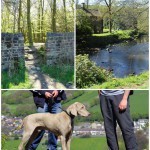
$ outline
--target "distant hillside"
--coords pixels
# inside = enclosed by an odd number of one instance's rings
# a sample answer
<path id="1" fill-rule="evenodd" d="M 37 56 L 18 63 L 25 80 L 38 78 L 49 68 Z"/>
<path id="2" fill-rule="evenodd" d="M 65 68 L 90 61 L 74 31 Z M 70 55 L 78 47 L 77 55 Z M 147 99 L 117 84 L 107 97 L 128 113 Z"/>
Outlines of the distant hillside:
<path id="1" fill-rule="evenodd" d="M 9 90 L 7 91 L 2 91 L 2 113 L 3 115 L 12 116 L 23 116 L 23 117 L 29 114 L 34 113 L 36 112 L 36 108 L 34 104 L 32 94 L 30 91 L 26 90 Z M 67 100 L 62 102 L 63 106 L 63 108 L 66 108 L 71 104 L 77 101 L 82 103 L 86 105 L 87 109 L 91 112 L 91 117 L 87 118 L 83 118 L 85 119 L 79 117 L 76 121 L 78 122 L 81 121 L 98 121 L 102 120 L 102 116 L 100 110 L 98 92 L 97 94 L 97 90 L 68 90 L 67 92 L 66 90 L 67 96 Z M 148 100 L 148 90 L 135 90 L 133 95 L 130 98 L 130 106 L 131 114 L 134 119 L 143 118 L 148 118 L 148 105 L 149 107 Z"/>

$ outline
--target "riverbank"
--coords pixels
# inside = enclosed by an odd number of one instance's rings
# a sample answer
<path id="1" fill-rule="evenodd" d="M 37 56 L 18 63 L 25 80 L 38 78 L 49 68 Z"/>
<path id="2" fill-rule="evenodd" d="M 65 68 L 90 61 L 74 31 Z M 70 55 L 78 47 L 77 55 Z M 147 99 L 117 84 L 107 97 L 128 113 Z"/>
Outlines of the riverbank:
<path id="1" fill-rule="evenodd" d="M 91 87 L 89 88 L 92 89 L 112 89 L 116 88 L 121 89 L 126 89 L 133 88 L 133 89 L 137 88 L 144 89 L 148 89 L 149 87 L 149 72 L 147 72 L 149 71 L 145 72 L 135 76 L 129 76 L 125 78 L 113 78 L 109 81 L 99 85 L 94 85 Z"/>
<path id="2" fill-rule="evenodd" d="M 94 34 L 90 35 L 92 36 L 88 36 L 78 37 L 77 35 L 77 53 L 79 49 L 80 50 L 83 49 L 85 50 L 85 48 L 94 48 L 107 47 L 105 46 L 109 45 L 116 43 L 119 43 L 124 41 L 128 42 L 126 41 L 131 41 L 138 38 L 139 37 L 145 33 L 139 33 L 133 30 L 117 30 L 119 31 L 115 31 L 111 33 Z"/>

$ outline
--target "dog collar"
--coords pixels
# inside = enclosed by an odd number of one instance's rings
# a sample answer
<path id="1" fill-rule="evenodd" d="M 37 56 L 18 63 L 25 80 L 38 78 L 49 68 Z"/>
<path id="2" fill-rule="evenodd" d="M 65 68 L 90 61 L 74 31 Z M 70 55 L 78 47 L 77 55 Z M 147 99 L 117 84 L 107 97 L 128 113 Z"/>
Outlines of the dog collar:
<path id="1" fill-rule="evenodd" d="M 70 114 L 65 110 L 61 109 L 72 119 L 70 120 L 74 119 L 75 116 L 71 114 Z"/>

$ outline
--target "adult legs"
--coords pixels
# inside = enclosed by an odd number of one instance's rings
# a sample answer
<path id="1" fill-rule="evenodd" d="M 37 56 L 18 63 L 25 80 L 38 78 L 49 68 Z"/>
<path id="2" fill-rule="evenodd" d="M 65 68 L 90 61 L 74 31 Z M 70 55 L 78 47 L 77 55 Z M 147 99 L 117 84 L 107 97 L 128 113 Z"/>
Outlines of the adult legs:
<path id="1" fill-rule="evenodd" d="M 100 95 L 100 106 L 102 114 L 104 119 L 104 123 L 107 140 L 107 143 L 110 150 L 119 150 L 117 138 L 116 129 L 116 119 L 113 113 L 112 107 L 112 103 L 111 105 L 112 102 L 111 99 L 107 96 Z"/>
<path id="2" fill-rule="evenodd" d="M 31 145 L 30 145 L 28 150 L 36 150 L 45 132 L 45 130 L 43 130 L 39 132 L 38 135 L 34 140 Z M 46 102 L 44 105 L 44 108 L 38 107 L 37 112 L 39 113 L 43 113 L 47 111 L 48 110 L 48 106 Z"/>
<path id="3" fill-rule="evenodd" d="M 57 150 L 57 136 L 55 136 L 52 132 L 48 131 L 48 150 Z M 49 112 L 53 114 L 60 113 L 62 111 L 61 108 L 61 103 L 57 103 L 53 102 L 50 106 L 49 108 Z"/>
<path id="4" fill-rule="evenodd" d="M 121 129 L 125 144 L 126 150 L 138 150 L 137 144 L 134 132 L 134 125 L 132 120 L 130 116 L 129 101 L 128 99 L 128 102 L 127 107 L 125 111 L 121 112 L 120 112 L 118 107 L 120 102 L 122 99 L 123 95 L 122 94 L 120 95 L 114 96 L 113 106 L 113 110 L 115 114 L 117 121 Z"/>

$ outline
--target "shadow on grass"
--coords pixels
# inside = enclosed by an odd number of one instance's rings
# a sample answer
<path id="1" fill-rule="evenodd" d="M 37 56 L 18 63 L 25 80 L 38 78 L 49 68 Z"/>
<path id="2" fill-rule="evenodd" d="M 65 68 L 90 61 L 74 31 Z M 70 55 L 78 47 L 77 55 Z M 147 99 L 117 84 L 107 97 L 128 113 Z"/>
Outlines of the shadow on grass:
<path id="1" fill-rule="evenodd" d="M 43 72 L 53 78 L 57 81 L 63 83 L 64 85 L 69 82 L 74 82 L 74 66 L 70 65 L 66 65 L 62 64 L 64 65 L 59 66 L 61 65 L 51 65 L 53 66 L 42 65 L 41 68 Z"/>

